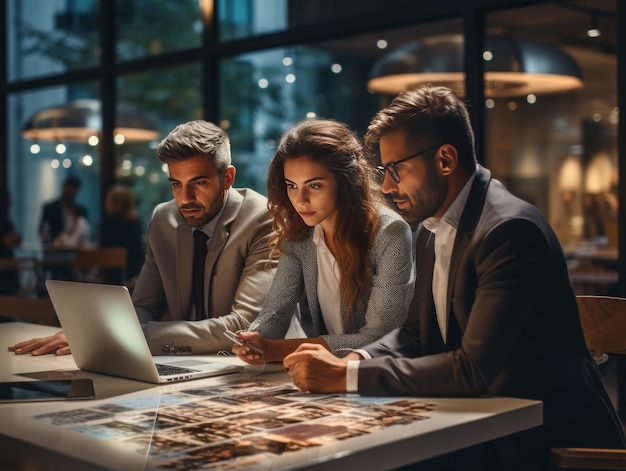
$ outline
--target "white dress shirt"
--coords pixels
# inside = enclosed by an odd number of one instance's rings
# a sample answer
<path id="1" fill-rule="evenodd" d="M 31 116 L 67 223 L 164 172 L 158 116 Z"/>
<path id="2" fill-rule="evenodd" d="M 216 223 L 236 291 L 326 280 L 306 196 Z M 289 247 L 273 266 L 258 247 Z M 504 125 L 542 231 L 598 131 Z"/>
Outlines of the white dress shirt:
<path id="1" fill-rule="evenodd" d="M 317 267 L 318 273 L 317 280 L 317 291 L 318 301 L 322 315 L 328 334 L 334 335 L 343 334 L 343 327 L 341 317 L 341 303 L 339 289 L 340 273 L 334 256 L 325 243 L 323 229 L 318 225 L 314 227 L 313 240 L 317 248 Z M 296 309 L 285 338 L 306 338 L 307 336 L 301 325 L 299 305 Z"/>

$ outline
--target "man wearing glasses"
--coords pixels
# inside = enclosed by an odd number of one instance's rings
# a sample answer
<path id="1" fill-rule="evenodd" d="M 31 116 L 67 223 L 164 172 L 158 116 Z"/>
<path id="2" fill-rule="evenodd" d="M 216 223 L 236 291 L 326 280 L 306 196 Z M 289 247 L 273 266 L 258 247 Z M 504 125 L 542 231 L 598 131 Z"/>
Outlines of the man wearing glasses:
<path id="1" fill-rule="evenodd" d="M 549 469 L 549 450 L 553 447 L 625 448 L 626 444 L 620 424 L 583 336 L 575 295 L 570 282 L 562 249 L 550 225 L 534 207 L 510 194 L 486 169 L 476 163 L 473 134 L 465 105 L 446 87 L 428 87 L 403 93 L 372 119 L 366 137 L 367 145 L 379 144 L 383 175 L 382 190 L 417 232 L 415 252 L 417 275 L 414 295 L 405 325 L 377 341 L 340 359 L 315 345 L 304 344 L 283 362 L 299 389 L 315 392 L 354 392 L 363 395 L 476 396 L 485 394 L 520 397 L 544 401 L 544 425 L 504 440 L 483 445 L 420 464 L 421 469 Z"/>

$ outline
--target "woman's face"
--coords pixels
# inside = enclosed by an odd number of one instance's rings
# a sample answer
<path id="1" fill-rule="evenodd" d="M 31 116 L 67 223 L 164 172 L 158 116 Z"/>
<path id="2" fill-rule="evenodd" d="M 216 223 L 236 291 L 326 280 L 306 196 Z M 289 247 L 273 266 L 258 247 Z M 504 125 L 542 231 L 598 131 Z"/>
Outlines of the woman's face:
<path id="1" fill-rule="evenodd" d="M 321 225 L 324 230 L 325 234 L 333 234 L 336 226 L 337 208 L 337 182 L 333 174 L 324 167 L 305 155 L 300 157 L 286 159 L 284 163 L 284 175 L 287 194 L 293 206 L 305 223 L 309 226 Z"/>

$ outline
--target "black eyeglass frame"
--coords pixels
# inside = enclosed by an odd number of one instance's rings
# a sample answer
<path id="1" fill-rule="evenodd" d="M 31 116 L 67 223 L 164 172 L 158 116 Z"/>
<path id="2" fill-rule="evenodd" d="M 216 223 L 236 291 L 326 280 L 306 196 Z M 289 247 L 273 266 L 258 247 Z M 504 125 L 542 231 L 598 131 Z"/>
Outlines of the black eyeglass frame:
<path id="1" fill-rule="evenodd" d="M 388 172 L 390 176 L 395 183 L 400 183 L 400 177 L 395 168 L 395 166 L 399 164 L 414 158 L 422 155 L 437 148 L 441 147 L 441 144 L 437 144 L 427 148 L 416 153 L 392 162 L 387 163 L 383 166 L 381 165 L 374 167 L 380 174 L 384 178 L 385 172 Z"/>

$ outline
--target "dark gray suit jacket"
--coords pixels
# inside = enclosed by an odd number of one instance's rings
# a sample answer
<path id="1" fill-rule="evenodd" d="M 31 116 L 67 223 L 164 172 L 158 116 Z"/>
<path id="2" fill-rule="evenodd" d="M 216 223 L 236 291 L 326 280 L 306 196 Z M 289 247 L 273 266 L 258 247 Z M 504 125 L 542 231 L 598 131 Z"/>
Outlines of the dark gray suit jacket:
<path id="1" fill-rule="evenodd" d="M 518 441 L 529 451 L 545 458 L 548 448 L 553 446 L 604 447 L 625 446 L 621 427 L 604 388 L 597 368 L 585 344 L 576 301 L 561 246 L 549 224 L 533 206 L 513 196 L 497 181 L 492 179 L 489 171 L 479 166 L 458 229 L 451 260 L 447 294 L 448 342 L 444 346 L 437 322 L 432 297 L 433 250 L 428 245 L 427 229 L 421 227 L 416 248 L 417 279 L 413 301 L 405 325 L 365 348 L 375 358 L 359 363 L 358 392 L 363 395 L 414 395 L 471 396 L 490 394 L 535 399 L 544 401 L 544 425 Z"/>

